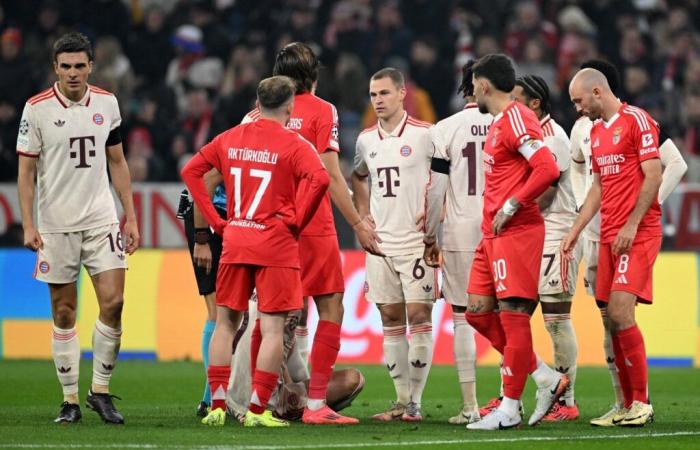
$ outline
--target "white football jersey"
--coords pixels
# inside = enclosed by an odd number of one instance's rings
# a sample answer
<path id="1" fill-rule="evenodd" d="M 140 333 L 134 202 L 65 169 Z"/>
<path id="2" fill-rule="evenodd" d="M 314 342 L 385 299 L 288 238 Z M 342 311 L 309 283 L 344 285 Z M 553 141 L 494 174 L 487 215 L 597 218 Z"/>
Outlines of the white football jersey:
<path id="1" fill-rule="evenodd" d="M 587 117 L 583 116 L 577 120 L 572 128 L 571 135 L 571 157 L 574 163 L 582 164 L 586 164 L 586 170 L 584 199 L 593 183 L 592 160 L 590 133 L 594 123 Z M 584 238 L 597 242 L 600 240 L 600 214 L 598 212 L 589 223 L 584 231 Z"/>
<path id="2" fill-rule="evenodd" d="M 443 224 L 441 249 L 449 251 L 474 251 L 481 240 L 481 226 L 482 218 L 484 181 L 482 161 L 482 152 L 493 116 L 481 113 L 475 103 L 468 103 L 463 110 L 437 123 L 430 131 L 436 157 L 450 162 L 449 184 L 446 196 L 446 214 Z"/>
<path id="3" fill-rule="evenodd" d="M 56 83 L 52 88 L 46 90 L 29 99 L 25 106 L 20 124 L 17 142 L 17 154 L 37 158 L 38 231 L 47 233 L 82 231 L 118 222 L 116 206 L 110 189 L 107 171 L 106 142 L 111 131 L 120 125 L 121 121 L 117 100 L 111 93 L 90 85 L 81 101 L 73 102 L 62 95 Z"/>
<path id="4" fill-rule="evenodd" d="M 554 156 L 560 171 L 560 175 L 554 200 L 548 208 L 542 212 L 545 222 L 545 241 L 560 240 L 567 235 L 576 219 L 576 204 L 571 181 L 571 155 L 569 138 L 563 128 L 548 115 L 541 120 L 544 142 Z"/>
<path id="5" fill-rule="evenodd" d="M 378 246 L 386 256 L 399 256 L 422 251 L 424 247 L 423 241 L 424 233 L 418 230 L 415 224 L 417 214 L 424 209 L 425 194 L 430 172 L 430 163 L 433 150 L 429 129 L 431 125 L 405 115 L 394 131 L 387 132 L 378 124 L 363 131 L 358 137 L 354 162 L 354 171 L 362 176 L 370 176 L 370 211 L 376 223 L 376 231 L 383 242 Z"/>

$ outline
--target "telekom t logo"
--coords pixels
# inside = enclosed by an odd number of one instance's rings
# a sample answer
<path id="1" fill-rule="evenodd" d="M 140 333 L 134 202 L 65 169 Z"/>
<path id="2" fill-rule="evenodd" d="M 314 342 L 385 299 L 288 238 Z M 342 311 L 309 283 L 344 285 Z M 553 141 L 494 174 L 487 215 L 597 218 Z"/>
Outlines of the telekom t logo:
<path id="1" fill-rule="evenodd" d="M 93 147 L 95 144 L 95 140 L 94 136 L 82 136 L 80 137 L 73 137 L 69 139 L 69 147 L 71 150 L 69 154 L 70 158 L 78 158 L 79 163 L 75 168 L 88 168 L 92 167 L 87 163 L 87 157 L 95 157 L 96 153 L 94 148 L 87 149 L 88 140 Z M 73 151 L 73 144 L 77 141 L 78 143 L 78 151 Z"/>
<path id="2" fill-rule="evenodd" d="M 399 167 L 383 167 L 381 168 L 377 168 L 378 181 L 378 185 L 381 189 L 386 187 L 386 193 L 382 196 L 387 197 L 396 197 L 396 194 L 392 191 L 392 187 L 400 187 L 399 174 Z M 396 177 L 392 179 L 392 174 L 395 170 Z M 383 179 L 382 178 L 382 173 L 384 174 Z"/>

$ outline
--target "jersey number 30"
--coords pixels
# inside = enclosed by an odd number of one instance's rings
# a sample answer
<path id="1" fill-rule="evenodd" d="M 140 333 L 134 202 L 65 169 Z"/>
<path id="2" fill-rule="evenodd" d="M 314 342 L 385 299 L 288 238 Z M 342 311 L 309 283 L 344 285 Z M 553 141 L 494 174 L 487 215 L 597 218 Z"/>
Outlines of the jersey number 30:
<path id="1" fill-rule="evenodd" d="M 260 178 L 261 181 L 245 216 L 245 220 L 252 220 L 252 219 L 271 180 L 271 172 L 257 169 L 249 169 L 249 177 Z M 234 180 L 234 212 L 235 218 L 240 219 L 241 217 L 241 189 L 242 169 L 237 167 L 231 167 L 230 172 Z"/>

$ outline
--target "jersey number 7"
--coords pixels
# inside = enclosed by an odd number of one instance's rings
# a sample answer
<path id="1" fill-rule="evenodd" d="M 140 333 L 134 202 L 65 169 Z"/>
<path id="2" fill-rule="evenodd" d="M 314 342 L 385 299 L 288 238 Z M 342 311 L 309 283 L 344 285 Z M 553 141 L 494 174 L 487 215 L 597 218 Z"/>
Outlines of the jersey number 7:
<path id="1" fill-rule="evenodd" d="M 254 169 L 249 169 L 249 176 L 262 179 L 260 183 L 250 206 L 244 218 L 251 221 L 270 182 L 272 173 L 269 171 Z M 241 189 L 242 169 L 238 167 L 231 167 L 230 172 L 234 180 L 234 218 L 241 219 Z"/>

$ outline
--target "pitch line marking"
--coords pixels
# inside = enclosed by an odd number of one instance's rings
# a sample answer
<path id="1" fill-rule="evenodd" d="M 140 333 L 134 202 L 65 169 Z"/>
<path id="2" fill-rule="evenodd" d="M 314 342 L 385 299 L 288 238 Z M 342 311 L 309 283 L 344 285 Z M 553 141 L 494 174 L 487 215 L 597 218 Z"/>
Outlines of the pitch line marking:
<path id="1" fill-rule="evenodd" d="M 445 445 L 479 443 L 507 443 L 533 441 L 579 441 L 609 439 L 649 438 L 681 437 L 686 436 L 700 436 L 700 431 L 682 431 L 678 432 L 643 433 L 635 434 L 562 436 L 558 437 L 548 436 L 529 436 L 506 438 L 467 439 L 422 441 L 337 443 L 301 445 L 247 445 L 233 446 L 199 445 L 192 446 L 178 445 L 143 444 L 31 444 L 24 444 L 20 443 L 10 444 L 1 443 L 0 448 L 46 449 L 61 448 L 83 449 L 104 448 L 153 449 L 162 449 L 183 450 L 187 449 L 204 450 L 275 450 L 304 449 L 371 447 L 407 446 L 424 445 Z"/>

